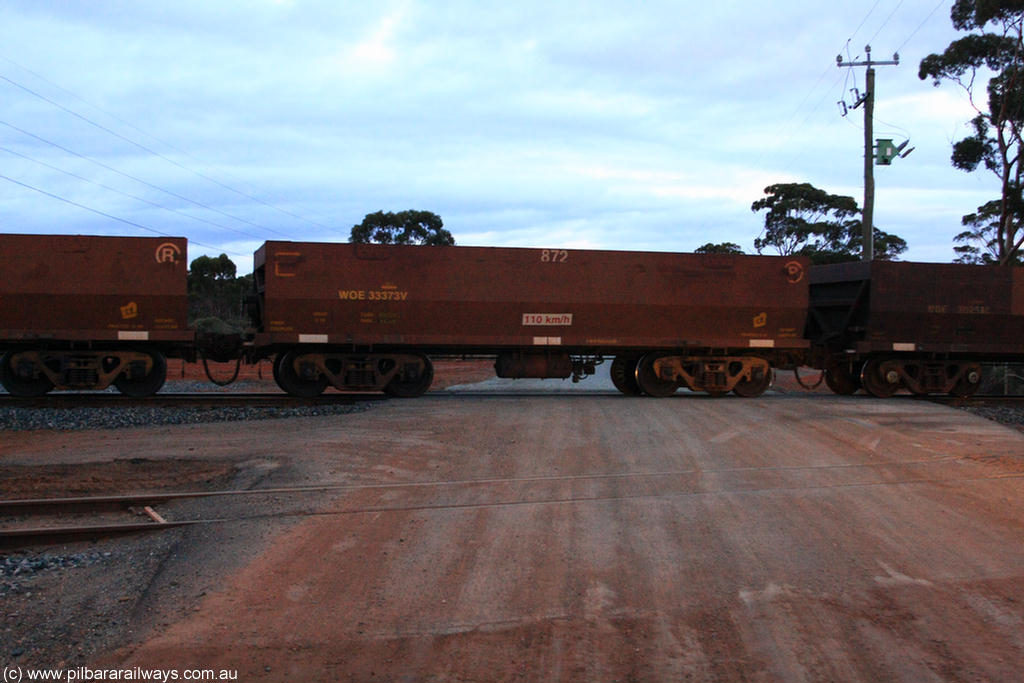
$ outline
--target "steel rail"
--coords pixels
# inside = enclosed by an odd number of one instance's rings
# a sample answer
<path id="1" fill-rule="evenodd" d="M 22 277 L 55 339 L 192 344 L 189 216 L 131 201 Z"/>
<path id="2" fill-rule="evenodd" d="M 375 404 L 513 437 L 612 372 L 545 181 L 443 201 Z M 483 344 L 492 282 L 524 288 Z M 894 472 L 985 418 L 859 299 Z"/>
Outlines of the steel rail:
<path id="1" fill-rule="evenodd" d="M 135 398 L 113 393 L 83 393 L 70 392 L 49 394 L 41 397 L 29 398 L 0 394 L 0 407 L 6 406 L 45 408 L 94 407 L 132 407 L 136 406 L 159 407 L 203 407 L 208 406 L 241 407 L 294 407 L 336 405 L 350 405 L 362 402 L 385 400 L 385 396 L 381 394 L 357 393 L 330 393 L 314 398 L 300 398 L 281 393 L 202 392 L 157 394 L 147 398 Z"/>
<path id="2" fill-rule="evenodd" d="M 833 483 L 768 486 L 734 489 L 710 489 L 647 491 L 631 493 L 600 494 L 498 499 L 461 502 L 426 502 L 409 504 L 375 505 L 329 510 L 310 510 L 299 512 L 278 512 L 253 514 L 230 518 L 207 518 L 158 523 L 147 523 L 27 528 L 0 532 L 0 547 L 22 542 L 25 546 L 51 537 L 82 536 L 99 536 L 191 526 L 233 523 L 297 516 L 310 517 L 321 517 L 402 512 L 500 508 L 526 506 L 608 502 L 626 500 L 667 500 L 690 497 L 722 495 L 755 495 L 771 492 L 803 492 L 817 490 L 929 485 L 955 482 L 977 482 L 1009 479 L 1024 480 L 1024 473 L 956 477 L 920 477 L 890 480 L 840 482 Z"/>
<path id="3" fill-rule="evenodd" d="M 948 463 L 952 458 L 942 457 L 898 463 L 865 463 L 837 465 L 817 465 L 695 469 L 635 473 L 622 472 L 524 477 L 341 484 L 230 490 L 173 492 L 57 498 L 0 500 L 0 515 L 29 515 L 48 510 L 62 511 L 99 510 L 113 507 L 128 508 L 169 502 L 175 500 L 236 496 L 305 494 L 334 492 L 338 493 L 390 489 L 438 489 L 446 487 L 482 487 L 513 484 L 537 484 L 582 481 L 598 481 L 652 478 L 662 480 L 667 477 L 730 472 L 876 469 L 896 469 L 917 468 Z M 94 524 L 0 529 L 0 545 L 22 542 L 26 544 L 50 537 L 96 536 L 261 518 L 274 515 L 257 515 L 235 519 L 203 519 L 134 523 Z M 348 514 L 413 509 L 436 509 L 458 507 L 462 505 L 427 504 L 410 506 L 373 506 L 336 511 L 332 513 L 306 512 L 301 514 Z M 927 478 L 838 484 L 844 486 L 895 483 L 916 483 L 945 480 Z M 508 506 L 512 501 L 471 502 L 470 507 Z M 556 498 L 545 502 L 571 502 L 577 498 Z M 545 500 L 522 500 L 518 504 L 539 504 Z M 671 496 L 670 491 L 656 497 Z M 592 499 L 584 496 L 579 502 Z"/>

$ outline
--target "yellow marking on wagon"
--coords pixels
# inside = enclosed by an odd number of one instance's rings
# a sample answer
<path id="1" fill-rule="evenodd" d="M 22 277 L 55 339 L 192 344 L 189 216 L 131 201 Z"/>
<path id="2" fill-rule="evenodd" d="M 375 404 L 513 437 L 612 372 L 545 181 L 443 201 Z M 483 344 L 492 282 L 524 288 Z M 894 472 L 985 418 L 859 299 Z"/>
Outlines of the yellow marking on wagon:
<path id="1" fill-rule="evenodd" d="M 291 270 L 294 269 L 302 255 L 301 252 L 277 252 L 275 256 L 274 271 L 276 276 L 281 277 L 295 277 L 296 273 Z"/>
<path id="2" fill-rule="evenodd" d="M 339 299 L 345 301 L 404 301 L 408 299 L 409 292 L 382 288 L 377 290 L 357 290 L 353 289 L 343 290 L 338 290 Z"/>
<path id="3" fill-rule="evenodd" d="M 137 302 L 132 301 L 120 307 L 120 316 L 125 320 L 137 318 L 139 314 L 139 308 Z"/>

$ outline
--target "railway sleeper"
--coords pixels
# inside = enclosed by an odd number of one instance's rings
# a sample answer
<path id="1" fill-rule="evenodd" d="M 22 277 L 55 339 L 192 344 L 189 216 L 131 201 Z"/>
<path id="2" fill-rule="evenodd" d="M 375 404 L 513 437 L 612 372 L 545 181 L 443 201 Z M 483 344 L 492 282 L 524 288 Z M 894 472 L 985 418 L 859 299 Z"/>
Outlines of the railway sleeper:
<path id="1" fill-rule="evenodd" d="M 6 389 L 13 395 L 29 397 L 42 395 L 54 389 L 65 390 L 103 390 L 114 384 L 123 394 L 139 397 L 151 395 L 160 389 L 166 379 L 166 361 L 161 353 L 132 350 L 25 350 L 8 353 L 4 358 L 0 378 Z"/>
<path id="2" fill-rule="evenodd" d="M 761 395 L 771 386 L 773 375 L 770 363 L 762 358 L 751 356 L 731 356 L 713 357 L 691 356 L 661 356 L 650 360 L 643 357 L 637 367 L 637 380 L 644 392 L 650 395 L 666 395 L 668 386 L 685 386 L 694 391 L 704 391 L 716 397 L 731 391 L 742 397 L 755 397 Z M 658 380 L 653 383 L 651 375 Z"/>

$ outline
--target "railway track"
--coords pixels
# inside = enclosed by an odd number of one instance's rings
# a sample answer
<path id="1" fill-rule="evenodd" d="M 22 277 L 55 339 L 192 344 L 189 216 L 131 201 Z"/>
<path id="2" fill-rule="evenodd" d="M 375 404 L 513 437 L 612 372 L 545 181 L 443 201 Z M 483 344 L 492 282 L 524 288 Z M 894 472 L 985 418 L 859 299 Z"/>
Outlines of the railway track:
<path id="1" fill-rule="evenodd" d="M 6 548 L 76 539 L 105 537 L 120 534 L 172 528 L 196 523 L 192 521 L 167 521 L 152 506 L 168 499 L 164 495 L 135 495 L 52 499 L 12 500 L 0 501 L 0 548 Z"/>
<path id="2" fill-rule="evenodd" d="M 901 486 L 1024 477 L 1023 473 L 962 472 L 960 457 L 933 457 L 898 463 L 885 462 L 833 465 L 793 465 L 688 469 L 651 472 L 619 472 L 466 479 L 335 484 L 254 489 L 175 492 L 58 498 L 0 500 L 0 549 L 74 540 L 92 540 L 124 534 L 158 531 L 182 527 L 219 524 L 295 516 L 302 517 L 538 505 L 555 505 L 646 498 L 666 499 L 689 496 L 756 494 L 768 491 Z M 194 517 L 187 519 L 166 519 L 158 508 L 169 503 L 191 499 L 237 498 L 242 496 L 271 498 L 279 503 L 275 507 L 219 517 Z M 346 504 L 319 509 L 280 509 L 280 498 L 316 494 L 354 494 L 375 492 L 403 492 L 396 498 L 388 494 L 356 505 Z M 809 483 L 808 474 L 820 478 Z M 721 476 L 718 485 L 708 482 Z"/>
<path id="3" fill-rule="evenodd" d="M 344 405 L 387 400 L 388 396 L 378 393 L 327 393 L 314 398 L 300 398 L 281 393 L 219 392 L 162 393 L 146 398 L 135 398 L 112 392 L 58 392 L 35 398 L 21 398 L 0 392 L 0 407 L 70 408 L 87 407 L 147 406 L 154 407 L 287 407 L 329 405 Z M 461 389 L 456 392 L 440 390 L 425 394 L 423 398 L 449 398 L 462 397 L 485 398 L 598 396 L 622 396 L 619 391 L 599 389 L 569 389 L 561 391 L 556 388 L 550 391 L 539 389 L 503 390 L 497 389 Z M 926 400 L 946 404 L 973 405 L 1018 405 L 1024 403 L 1024 395 L 976 395 L 964 398 L 941 395 L 918 396 L 907 393 L 899 393 L 891 398 L 899 400 Z M 708 398 L 705 394 L 680 391 L 677 397 L 693 397 Z M 810 395 L 804 391 L 774 390 L 785 395 Z M 867 396 L 859 395 L 865 400 L 877 400 Z"/>
<path id="4" fill-rule="evenodd" d="M 959 405 L 1024 405 L 1024 395 L 1014 395 L 1010 396 L 1002 395 L 976 395 L 965 398 L 935 395 L 936 396 L 916 397 L 911 398 L 923 398 L 937 403 Z"/>
<path id="5" fill-rule="evenodd" d="M 328 393 L 315 398 L 299 398 L 280 393 L 201 392 L 187 393 L 167 393 L 145 398 L 134 398 L 115 393 L 98 393 L 69 392 L 48 394 L 37 398 L 14 397 L 8 394 L 0 394 L 0 407 L 65 408 L 98 407 L 130 407 L 135 406 L 166 407 L 290 407 L 328 405 L 349 405 L 357 403 L 384 400 L 383 394 L 354 394 Z"/>
<path id="6" fill-rule="evenodd" d="M 15 547 L 56 541 L 107 537 L 121 534 L 153 531 L 225 521 L 218 519 L 168 520 L 155 508 L 161 504 L 190 499 L 252 495 L 272 496 L 284 494 L 312 493 L 346 488 L 337 486 L 262 489 L 150 493 L 56 498 L 0 500 L 0 547 Z"/>

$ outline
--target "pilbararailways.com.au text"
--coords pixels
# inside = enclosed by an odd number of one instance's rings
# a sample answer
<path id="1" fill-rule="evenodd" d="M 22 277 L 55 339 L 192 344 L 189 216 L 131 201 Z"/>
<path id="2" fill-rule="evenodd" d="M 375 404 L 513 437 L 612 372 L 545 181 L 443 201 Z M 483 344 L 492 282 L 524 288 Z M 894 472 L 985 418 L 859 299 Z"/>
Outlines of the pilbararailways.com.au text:
<path id="1" fill-rule="evenodd" d="M 109 669 L 82 667 L 63 669 L 37 669 L 17 667 L 4 668 L 3 683 L 22 683 L 22 681 L 61 681 L 75 683 L 83 681 L 95 682 L 118 681 L 168 683 L 172 681 L 238 681 L 238 670 L 192 669 L 153 669 L 141 667 L 134 667 L 122 669 Z"/>

